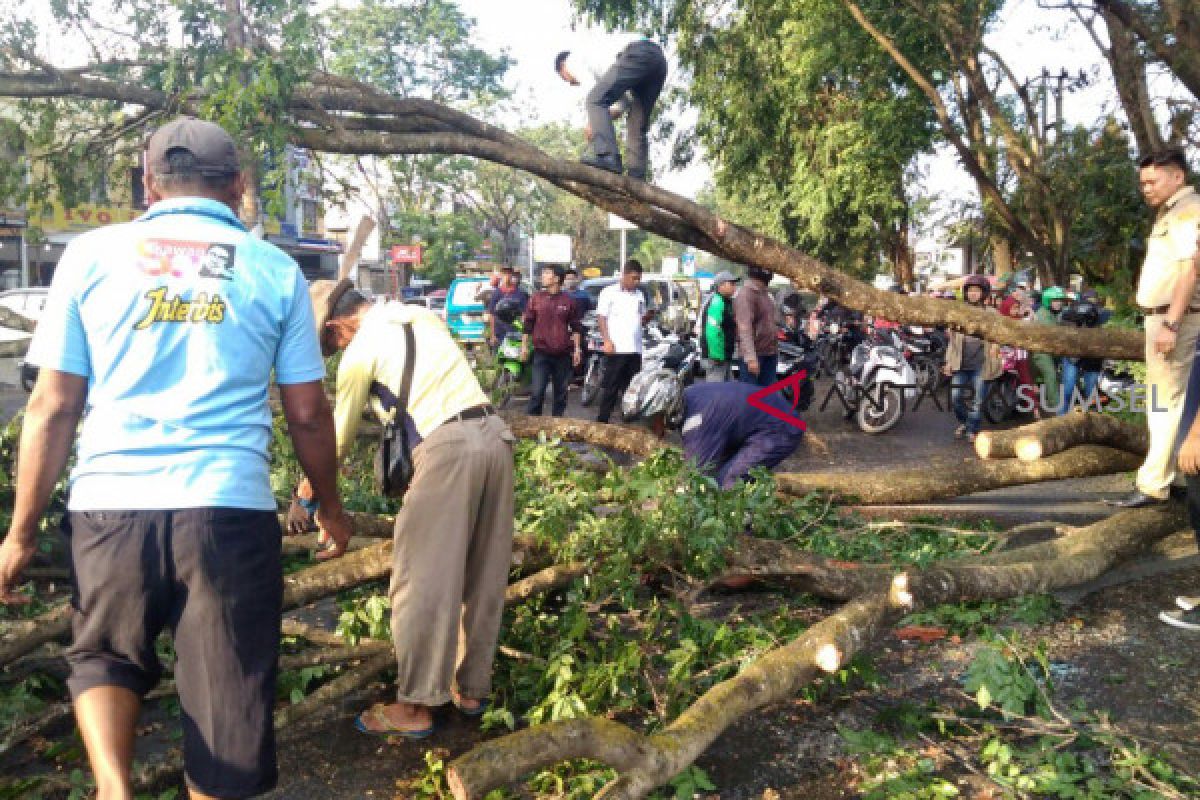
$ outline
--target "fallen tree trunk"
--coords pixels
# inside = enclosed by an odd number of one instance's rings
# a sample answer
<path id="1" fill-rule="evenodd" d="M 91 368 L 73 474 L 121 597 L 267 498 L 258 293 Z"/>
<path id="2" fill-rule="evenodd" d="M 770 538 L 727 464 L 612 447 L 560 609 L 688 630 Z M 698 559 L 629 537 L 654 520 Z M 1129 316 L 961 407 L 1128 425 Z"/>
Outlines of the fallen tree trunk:
<path id="1" fill-rule="evenodd" d="M 1079 531 L 1070 538 L 1089 549 L 1053 560 L 1000 564 L 943 565 L 926 570 L 900 570 L 889 580 L 872 581 L 867 593 L 812 627 L 790 643 L 767 654 L 735 676 L 711 688 L 660 733 L 647 737 L 609 719 L 593 718 L 544 724 L 486 742 L 453 761 L 447 773 L 456 800 L 470 800 L 512 783 L 529 772 L 570 759 L 585 758 L 600 761 L 618 770 L 618 777 L 596 796 L 610 800 L 643 798 L 689 766 L 729 725 L 757 708 L 788 699 L 822 672 L 835 672 L 903 616 L 933 604 L 972 598 L 1009 597 L 1072 585 L 1100 576 L 1107 568 L 1186 524 L 1186 515 L 1178 503 L 1163 507 L 1126 512 Z M 1129 531 L 1114 539 L 1109 532 Z M 1039 556 L 1036 547 L 1023 555 Z"/>
<path id="2" fill-rule="evenodd" d="M 1102 445 L 1142 456 L 1146 453 L 1149 442 L 1148 430 L 1145 426 L 1120 419 L 1110 414 L 1087 412 L 1054 417 L 1009 430 L 980 432 L 974 444 L 977 455 L 983 459 L 997 459 L 1016 458 L 1027 463 L 1085 444 Z"/>
<path id="3" fill-rule="evenodd" d="M 949 469 L 933 470 L 927 467 L 902 470 L 886 469 L 847 472 L 781 473 L 774 475 L 779 489 L 786 493 L 802 497 L 814 491 L 827 492 L 848 500 L 854 499 L 866 505 L 911 504 L 951 498 L 1011 486 L 1047 481 L 1120 473 L 1135 470 L 1141 465 L 1142 457 L 1125 451 L 1096 445 L 1083 445 L 1030 463 L 1009 459 L 998 461 L 968 461 Z"/>

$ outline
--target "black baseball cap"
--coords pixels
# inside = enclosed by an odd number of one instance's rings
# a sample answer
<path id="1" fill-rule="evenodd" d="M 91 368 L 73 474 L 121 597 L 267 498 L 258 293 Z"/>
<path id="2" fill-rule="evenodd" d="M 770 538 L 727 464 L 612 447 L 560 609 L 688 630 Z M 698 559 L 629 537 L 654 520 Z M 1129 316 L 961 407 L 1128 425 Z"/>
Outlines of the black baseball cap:
<path id="1" fill-rule="evenodd" d="M 172 170 L 167 156 L 171 151 L 181 149 L 191 153 L 196 163 L 196 171 L 207 177 L 218 177 L 238 174 L 241 169 L 234 140 L 223 128 L 213 123 L 182 115 L 156 131 L 149 139 L 146 149 L 146 166 L 153 174 L 170 174 Z"/>

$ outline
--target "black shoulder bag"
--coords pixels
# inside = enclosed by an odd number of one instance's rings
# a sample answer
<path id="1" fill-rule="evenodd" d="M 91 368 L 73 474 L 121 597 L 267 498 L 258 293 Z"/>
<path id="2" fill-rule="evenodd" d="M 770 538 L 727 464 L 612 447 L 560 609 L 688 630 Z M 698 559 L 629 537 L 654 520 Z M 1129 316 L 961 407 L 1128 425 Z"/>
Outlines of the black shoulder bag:
<path id="1" fill-rule="evenodd" d="M 407 411 L 415 360 L 415 341 L 411 323 L 404 323 L 403 327 L 405 350 L 405 362 L 399 396 L 395 395 L 388 387 L 377 381 L 372 384 L 371 393 L 378 397 L 385 412 L 393 412 L 391 420 L 384 424 L 379 445 L 375 456 L 374 467 L 376 487 L 384 496 L 399 497 L 405 493 L 413 477 L 414 468 L 407 428 L 402 417 Z"/>

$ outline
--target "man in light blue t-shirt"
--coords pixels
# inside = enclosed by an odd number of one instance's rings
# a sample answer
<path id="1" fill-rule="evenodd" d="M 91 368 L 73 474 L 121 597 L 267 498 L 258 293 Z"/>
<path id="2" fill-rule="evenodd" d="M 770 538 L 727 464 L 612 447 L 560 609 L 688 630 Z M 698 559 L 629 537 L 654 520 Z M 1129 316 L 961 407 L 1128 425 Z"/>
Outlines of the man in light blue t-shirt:
<path id="1" fill-rule="evenodd" d="M 183 715 L 185 769 L 191 798 L 248 797 L 270 790 L 276 780 L 272 718 L 282 596 L 279 522 L 267 472 L 271 422 L 266 393 L 273 372 L 296 453 L 320 504 L 316 522 L 343 552 L 350 527 L 337 493 L 333 419 L 321 385 L 324 370 L 305 281 L 294 261 L 278 249 L 251 236 L 235 215 L 244 187 L 233 140 L 217 125 L 181 117 L 155 132 L 146 149 L 145 189 L 154 205 L 137 221 L 91 231 L 75 239 L 63 254 L 27 359 L 42 369 L 29 403 L 22 438 L 13 521 L 0 550 L 0 602 L 19 601 L 12 589 L 33 553 L 39 520 L 68 457 L 79 420 L 83 418 L 64 525 L 72 549 L 74 637 L 67 654 L 75 712 L 101 797 L 130 797 L 132 742 L 141 699 L 157 682 L 162 669 L 153 647 L 159 631 L 171 628 L 178 657 L 174 669 Z"/>

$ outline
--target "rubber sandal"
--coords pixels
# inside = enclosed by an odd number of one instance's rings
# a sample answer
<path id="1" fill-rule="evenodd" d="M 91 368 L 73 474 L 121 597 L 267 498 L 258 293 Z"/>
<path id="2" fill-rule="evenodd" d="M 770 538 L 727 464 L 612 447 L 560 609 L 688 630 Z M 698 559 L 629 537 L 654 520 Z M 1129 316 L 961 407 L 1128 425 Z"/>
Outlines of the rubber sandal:
<path id="1" fill-rule="evenodd" d="M 421 740 L 429 737 L 435 732 L 435 726 L 432 725 L 425 729 L 407 730 L 393 728 L 387 718 L 382 715 L 380 707 L 375 707 L 363 712 L 355 718 L 354 725 L 355 729 L 364 734 L 375 736 L 397 736 L 410 740 Z M 368 727 L 362 720 L 369 715 L 377 722 L 385 726 L 382 730 L 375 730 Z"/>

